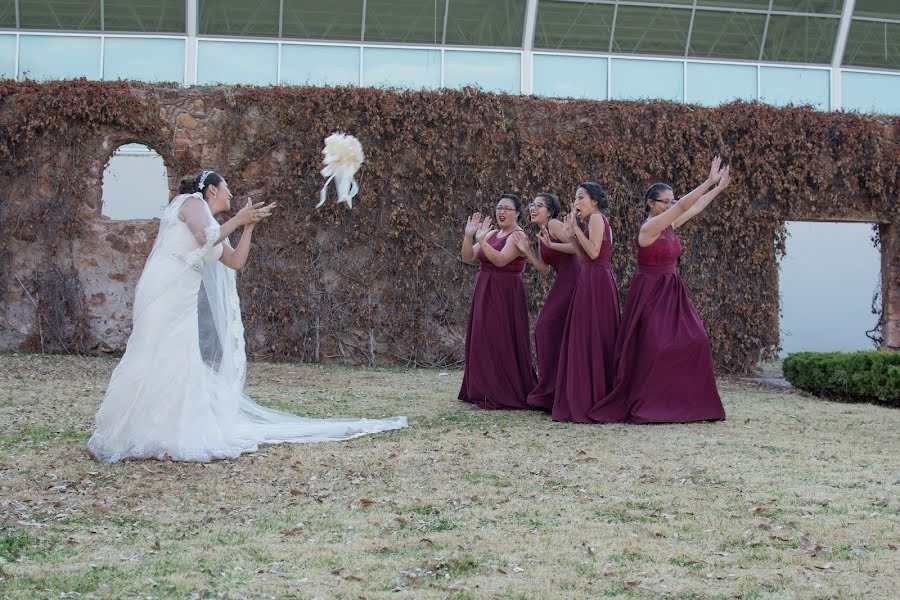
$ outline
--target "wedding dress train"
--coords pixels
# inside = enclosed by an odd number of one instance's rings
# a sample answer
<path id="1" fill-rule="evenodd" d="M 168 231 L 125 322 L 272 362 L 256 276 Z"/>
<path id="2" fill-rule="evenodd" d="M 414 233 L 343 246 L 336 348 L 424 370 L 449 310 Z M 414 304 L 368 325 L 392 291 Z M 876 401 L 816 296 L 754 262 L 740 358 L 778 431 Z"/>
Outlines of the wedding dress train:
<path id="1" fill-rule="evenodd" d="M 177 216 L 188 194 L 174 199 L 162 216 L 159 233 L 136 288 L 133 328 L 125 354 L 115 369 L 96 419 L 96 429 L 87 446 L 97 459 L 104 462 L 150 458 L 205 462 L 256 450 L 259 444 L 289 442 L 302 443 L 345 440 L 367 434 L 407 427 L 405 416 L 382 419 L 311 419 L 261 407 L 243 393 L 246 365 L 244 335 L 234 271 L 221 263 L 222 244 L 213 244 L 219 235 L 219 226 L 208 212 L 207 243 L 201 247 L 187 225 Z"/>

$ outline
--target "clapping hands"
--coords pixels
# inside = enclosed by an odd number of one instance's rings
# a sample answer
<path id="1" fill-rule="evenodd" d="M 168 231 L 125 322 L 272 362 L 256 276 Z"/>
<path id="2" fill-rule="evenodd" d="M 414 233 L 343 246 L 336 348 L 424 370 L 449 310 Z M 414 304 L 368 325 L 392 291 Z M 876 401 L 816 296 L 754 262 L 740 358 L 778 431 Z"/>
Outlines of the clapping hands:
<path id="1" fill-rule="evenodd" d="M 526 254 L 530 253 L 530 242 L 527 235 L 524 231 L 519 230 L 512 233 L 512 240 L 515 246 L 521 253 Z"/>
<path id="2" fill-rule="evenodd" d="M 563 220 L 563 225 L 565 234 L 569 240 L 573 240 L 576 236 L 577 224 L 575 212 L 574 209 L 567 214 Z"/>
<path id="3" fill-rule="evenodd" d="M 548 229 L 545 227 L 540 230 L 538 234 L 539 243 L 546 247 L 550 248 L 551 246 L 552 240 Z"/>
<path id="4" fill-rule="evenodd" d="M 731 176 L 730 166 L 727 166 L 720 169 L 717 187 L 718 189 L 723 190 L 729 186 L 732 180 L 732 174 Z"/>
<path id="5" fill-rule="evenodd" d="M 490 217 L 483 217 L 480 212 L 476 212 L 468 218 L 465 229 L 466 235 L 473 235 L 476 243 L 480 242 L 490 236 L 490 234 L 494 232 L 491 228 L 492 221 Z"/>

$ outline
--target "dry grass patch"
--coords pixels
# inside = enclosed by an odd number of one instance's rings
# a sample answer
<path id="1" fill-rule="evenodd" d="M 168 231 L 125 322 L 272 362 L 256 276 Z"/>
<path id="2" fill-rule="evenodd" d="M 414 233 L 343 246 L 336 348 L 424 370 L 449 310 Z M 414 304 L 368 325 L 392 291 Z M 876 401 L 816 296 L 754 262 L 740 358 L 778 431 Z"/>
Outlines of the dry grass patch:
<path id="1" fill-rule="evenodd" d="M 84 447 L 115 360 L 0 354 L 0 596 L 12 598 L 107 597 L 478 598 L 607 597 L 754 598 L 891 598 L 898 585 L 900 530 L 900 411 L 869 405 L 845 405 L 728 381 L 720 383 L 729 418 L 725 423 L 660 426 L 584 426 L 551 423 L 543 414 L 478 411 L 454 400 L 461 375 L 456 371 L 367 369 L 251 364 L 248 393 L 263 403 L 311 416 L 409 416 L 411 428 L 341 443 L 269 446 L 256 454 L 205 465 L 147 461 L 105 466 L 92 460 Z"/>

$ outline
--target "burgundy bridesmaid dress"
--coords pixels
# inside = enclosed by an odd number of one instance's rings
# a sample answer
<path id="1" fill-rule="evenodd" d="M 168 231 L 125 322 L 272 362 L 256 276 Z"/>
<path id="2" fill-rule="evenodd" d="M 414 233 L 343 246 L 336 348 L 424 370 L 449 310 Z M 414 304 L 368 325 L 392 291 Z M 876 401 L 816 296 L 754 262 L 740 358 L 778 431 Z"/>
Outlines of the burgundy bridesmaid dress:
<path id="1" fill-rule="evenodd" d="M 618 361 L 614 389 L 603 403 L 622 407 L 627 423 L 675 423 L 725 419 L 725 413 L 717 390 L 710 344 L 704 327 L 687 295 L 682 281 L 674 268 L 682 247 L 674 230 L 670 225 L 651 246 L 637 248 L 638 267 L 629 289 L 616 346 Z"/>
<path id="2" fill-rule="evenodd" d="M 494 266 L 479 250 L 477 257 L 482 267 L 476 277 L 465 344 L 465 365 L 463 379 L 458 398 L 486 409 L 527 409 L 526 398 L 536 382 L 529 341 L 530 325 L 524 283 L 522 277 L 525 261 L 524 257 L 518 257 L 502 268 Z M 503 249 L 508 236 L 501 237 L 498 231 L 488 243 L 499 252 Z"/>
<path id="3" fill-rule="evenodd" d="M 612 252 L 611 229 L 608 222 L 604 216 L 605 233 L 599 255 L 593 260 L 582 254 L 581 266 L 564 330 L 561 346 L 555 396 L 551 414 L 554 421 L 589 423 L 596 420 L 611 421 L 623 416 L 602 406 L 602 400 L 612 388 L 615 374 L 615 344 L 619 320 L 619 304 L 617 284 L 610 265 Z M 585 226 L 585 234 L 589 239 L 589 227 Z"/>
<path id="4" fill-rule="evenodd" d="M 576 255 L 564 253 L 540 244 L 540 258 L 555 270 L 555 280 L 546 298 L 535 326 L 535 338 L 538 368 L 538 382 L 527 398 L 528 406 L 548 411 L 552 409 L 555 393 L 559 356 L 565 324 L 575 287 L 580 267 Z"/>

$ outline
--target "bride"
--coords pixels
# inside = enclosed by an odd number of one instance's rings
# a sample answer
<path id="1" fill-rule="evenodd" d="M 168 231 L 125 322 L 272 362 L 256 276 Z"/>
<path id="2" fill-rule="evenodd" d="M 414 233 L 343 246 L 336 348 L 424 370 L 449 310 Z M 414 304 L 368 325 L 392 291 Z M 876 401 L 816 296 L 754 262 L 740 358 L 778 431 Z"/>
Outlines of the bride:
<path id="1" fill-rule="evenodd" d="M 243 393 L 246 364 L 243 329 L 234 273 L 246 263 L 254 224 L 270 216 L 275 204 L 247 203 L 235 216 L 220 226 L 212 215 L 229 210 L 232 195 L 225 180 L 215 171 L 202 171 L 187 187 L 196 191 L 177 196 L 163 212 L 157 238 L 138 283 L 133 310 L 133 329 L 124 355 L 114 371 L 96 418 L 96 430 L 87 445 L 97 459 L 104 462 L 149 458 L 207 462 L 256 450 L 261 443 L 341 441 L 367 434 L 406 427 L 406 417 L 382 419 L 309 419 L 261 407 Z M 231 246 L 227 236 L 243 225 L 243 231 L 236 247 Z"/>

